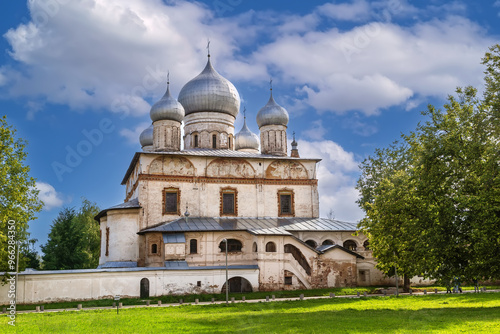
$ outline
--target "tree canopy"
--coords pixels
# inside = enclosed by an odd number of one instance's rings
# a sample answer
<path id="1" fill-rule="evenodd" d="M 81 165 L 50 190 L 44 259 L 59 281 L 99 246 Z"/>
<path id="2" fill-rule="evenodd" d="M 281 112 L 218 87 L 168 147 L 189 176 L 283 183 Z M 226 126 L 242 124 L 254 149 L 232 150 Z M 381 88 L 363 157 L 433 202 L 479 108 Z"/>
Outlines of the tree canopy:
<path id="1" fill-rule="evenodd" d="M 0 118 L 0 271 L 13 271 L 11 266 L 8 265 L 8 232 L 9 220 L 15 228 L 16 233 L 13 239 L 22 243 L 26 243 L 29 236 L 28 230 L 28 222 L 36 218 L 36 213 L 42 209 L 42 204 L 38 198 L 38 191 L 36 188 L 35 179 L 29 175 L 30 168 L 25 163 L 27 155 L 25 151 L 26 141 L 20 138 L 15 139 L 16 130 L 7 124 L 7 118 L 4 116 Z M 24 268 L 27 260 L 21 252 L 19 265 L 20 269 Z"/>
<path id="2" fill-rule="evenodd" d="M 388 273 L 395 267 L 408 276 L 419 275 L 447 281 L 458 275 L 466 279 L 483 278 L 500 278 L 500 149 L 499 130 L 500 46 L 495 45 L 482 61 L 486 66 L 486 91 L 481 99 L 473 87 L 458 88 L 455 96 L 449 96 L 442 110 L 430 105 L 423 113 L 428 120 L 387 148 L 376 150 L 375 155 L 368 158 L 360 165 L 362 174 L 356 185 L 361 194 L 358 203 L 367 215 L 358 226 L 370 237 L 370 246 L 381 270 Z"/>
<path id="3" fill-rule="evenodd" d="M 43 268 L 52 270 L 67 269 L 91 269 L 97 267 L 99 259 L 99 248 L 100 244 L 99 225 L 94 219 L 100 210 L 95 203 L 83 199 L 81 208 L 78 212 L 73 208 L 64 208 L 53 222 L 47 243 L 41 247 L 43 252 Z"/>

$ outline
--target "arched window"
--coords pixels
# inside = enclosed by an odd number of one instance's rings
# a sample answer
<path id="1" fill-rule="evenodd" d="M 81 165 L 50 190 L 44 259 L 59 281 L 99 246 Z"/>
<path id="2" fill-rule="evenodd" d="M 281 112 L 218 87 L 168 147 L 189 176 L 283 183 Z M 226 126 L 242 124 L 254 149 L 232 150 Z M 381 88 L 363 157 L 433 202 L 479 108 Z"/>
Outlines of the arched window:
<path id="1" fill-rule="evenodd" d="M 257 243 L 255 242 L 254 241 L 253 246 L 252 248 L 253 252 L 257 252 L 258 250 Z"/>
<path id="2" fill-rule="evenodd" d="M 242 244 L 239 240 L 235 239 L 228 239 L 227 242 L 228 252 L 241 252 L 242 248 Z M 226 243 L 225 241 L 221 241 L 219 245 L 221 252 L 225 252 L 226 250 Z"/>
<path id="3" fill-rule="evenodd" d="M 352 240 L 347 240 L 343 243 L 343 247 L 347 249 L 352 251 L 356 251 L 357 247 L 356 243 Z"/>
<path id="4" fill-rule="evenodd" d="M 322 245 L 334 245 L 334 242 L 332 240 L 328 239 L 327 239 L 323 241 Z"/>
<path id="5" fill-rule="evenodd" d="M 266 245 L 266 252 L 276 252 L 276 244 L 273 242 L 268 242 Z"/>
<path id="6" fill-rule="evenodd" d="M 216 149 L 217 147 L 217 135 L 213 134 L 215 135 L 212 135 L 212 145 L 213 149 Z"/>
<path id="7" fill-rule="evenodd" d="M 190 242 L 190 254 L 197 254 L 197 239 L 191 239 Z"/>
<path id="8" fill-rule="evenodd" d="M 199 146 L 198 140 L 198 136 L 196 133 L 194 136 L 194 146 L 195 148 Z"/>
<path id="9" fill-rule="evenodd" d="M 305 241 L 306 244 L 313 248 L 316 248 L 317 247 L 317 243 L 313 240 L 309 239 L 310 240 Z"/>
<path id="10" fill-rule="evenodd" d="M 364 249 L 365 247 L 365 251 L 366 251 L 370 250 L 369 245 L 369 240 L 366 240 L 363 244 Z"/>
<path id="11" fill-rule="evenodd" d="M 158 250 L 158 248 L 157 244 L 152 244 L 151 247 L 151 253 L 153 254 L 157 254 Z"/>

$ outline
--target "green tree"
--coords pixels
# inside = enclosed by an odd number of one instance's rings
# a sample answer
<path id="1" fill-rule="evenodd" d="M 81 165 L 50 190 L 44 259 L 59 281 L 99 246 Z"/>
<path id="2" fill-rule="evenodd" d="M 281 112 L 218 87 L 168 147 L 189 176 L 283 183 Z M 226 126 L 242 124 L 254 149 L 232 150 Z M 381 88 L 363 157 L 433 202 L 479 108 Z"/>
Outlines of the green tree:
<path id="1" fill-rule="evenodd" d="M 25 151 L 26 143 L 22 138 L 15 138 L 16 130 L 8 125 L 6 117 L 4 116 L 0 118 L 0 271 L 13 271 L 8 262 L 9 251 L 8 246 L 9 236 L 8 231 L 9 221 L 14 224 L 16 233 L 13 239 L 23 243 L 28 239 L 29 235 L 27 231 L 29 221 L 36 219 L 36 213 L 42 209 L 42 204 L 38 198 L 38 192 L 36 189 L 35 179 L 29 175 L 29 166 L 25 165 L 27 154 Z M 26 264 L 26 259 L 21 253 L 19 267 L 22 271 Z"/>
<path id="2" fill-rule="evenodd" d="M 51 270 L 68 269 L 88 269 L 97 267 L 99 259 L 99 246 L 100 240 L 98 223 L 93 219 L 99 210 L 96 204 L 84 199 L 83 199 L 81 208 L 77 213 L 74 208 L 66 208 L 61 211 L 58 216 L 53 222 L 47 243 L 41 247 L 43 252 L 43 268 Z"/>
<path id="3" fill-rule="evenodd" d="M 482 59 L 488 68 L 486 72 L 486 92 L 482 101 L 474 88 L 457 89 L 457 97 L 450 96 L 443 110 L 430 106 L 423 114 L 429 119 L 423 124 L 419 124 L 414 132 L 402 136 L 402 143 L 396 143 L 387 149 L 379 150 L 360 165 L 362 173 L 357 185 L 361 195 L 358 203 L 367 214 L 358 226 L 370 237 L 370 246 L 381 270 L 388 273 L 396 266 L 398 270 L 410 276 L 418 274 L 446 281 L 455 276 L 466 278 L 500 278 L 500 150 L 498 113 L 498 87 L 499 46 L 489 49 L 496 52 L 496 59 L 491 55 Z"/>

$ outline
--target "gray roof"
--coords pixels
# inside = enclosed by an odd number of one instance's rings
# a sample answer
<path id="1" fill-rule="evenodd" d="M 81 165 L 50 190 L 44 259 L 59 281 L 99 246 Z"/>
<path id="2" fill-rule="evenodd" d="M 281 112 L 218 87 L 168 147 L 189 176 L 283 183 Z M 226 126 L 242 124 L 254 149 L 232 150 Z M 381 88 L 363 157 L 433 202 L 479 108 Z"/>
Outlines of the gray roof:
<path id="1" fill-rule="evenodd" d="M 240 217 L 229 218 L 223 217 L 195 217 L 186 219 L 183 217 L 170 222 L 166 222 L 158 226 L 141 230 L 139 233 L 156 232 L 169 233 L 199 231 L 233 231 L 240 230 L 247 231 L 256 235 L 291 235 L 290 232 L 301 231 L 355 231 L 358 224 L 323 218 L 286 218 L 282 217 L 276 218 L 262 218 Z"/>
<path id="2" fill-rule="evenodd" d="M 137 262 L 129 261 L 110 261 L 112 262 L 107 262 L 103 264 L 98 266 L 97 269 L 114 268 L 136 268 L 137 266 Z"/>
<path id="3" fill-rule="evenodd" d="M 185 267 L 180 264 L 174 265 L 176 264 L 165 267 L 136 267 L 126 268 L 122 267 L 89 269 L 58 270 L 48 270 L 26 271 L 20 272 L 19 275 L 35 275 L 58 274 L 73 274 L 77 273 L 82 274 L 86 274 L 108 272 L 126 272 L 149 271 L 154 271 L 163 270 L 167 271 L 172 270 L 225 270 L 226 266 L 191 266 Z M 259 269 L 258 265 L 229 265 L 228 270 L 250 269 L 257 270 Z M 4 275 L 6 272 L 0 272 L 0 275 Z M 9 272 L 9 274 L 14 275 L 14 272 Z"/>
<path id="4" fill-rule="evenodd" d="M 184 234 L 185 233 L 176 233 L 170 234 L 164 233 L 163 236 L 163 240 L 165 244 L 174 243 L 185 243 L 186 241 Z"/>
<path id="5" fill-rule="evenodd" d="M 99 219 L 107 214 L 107 211 L 111 210 L 120 209 L 133 209 L 142 207 L 140 206 L 138 198 L 136 198 L 127 202 L 119 204 L 109 208 L 102 210 L 99 214 L 94 217 L 95 220 L 99 221 Z"/>
<path id="6" fill-rule="evenodd" d="M 322 159 L 312 158 L 298 158 L 286 156 L 278 156 L 242 151 L 236 151 L 225 149 L 191 148 L 193 149 L 188 149 L 179 151 L 157 152 L 136 152 L 123 179 L 121 184 L 125 185 L 128 177 L 132 172 L 141 154 L 160 155 L 168 155 L 191 156 L 214 157 L 245 158 L 263 159 L 282 160 L 288 160 L 311 161 L 319 162 Z"/>

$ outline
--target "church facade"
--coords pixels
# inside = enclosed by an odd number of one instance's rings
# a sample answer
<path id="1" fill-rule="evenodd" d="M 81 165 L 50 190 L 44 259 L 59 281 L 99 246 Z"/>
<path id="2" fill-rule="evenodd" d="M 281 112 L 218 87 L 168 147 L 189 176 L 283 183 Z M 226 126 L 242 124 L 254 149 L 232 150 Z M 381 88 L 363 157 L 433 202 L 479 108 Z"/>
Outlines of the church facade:
<path id="1" fill-rule="evenodd" d="M 225 291 L 225 272 L 227 259 L 230 291 L 248 291 L 336 287 L 385 284 L 384 277 L 375 267 L 367 239 L 362 233 L 356 234 L 356 224 L 319 217 L 319 199 L 316 166 L 320 159 L 301 158 L 294 138 L 290 155 L 287 151 L 287 126 L 289 118 L 287 111 L 274 100 L 271 89 L 269 101 L 258 111 L 256 119 L 260 132 L 260 137 L 250 131 L 245 120 L 242 129 L 235 134 L 234 122 L 240 110 L 240 97 L 234 85 L 218 73 L 212 66 L 209 55 L 206 67 L 199 75 L 184 85 L 177 100 L 171 94 L 168 82 L 166 94 L 151 108 L 150 115 L 153 124 L 140 135 L 142 151 L 135 154 L 121 184 L 125 186 L 125 202 L 98 213 L 101 236 L 100 269 L 129 271 L 160 270 L 165 277 L 191 272 L 204 273 L 200 276 L 174 280 L 164 285 L 164 294 L 176 291 Z"/>

